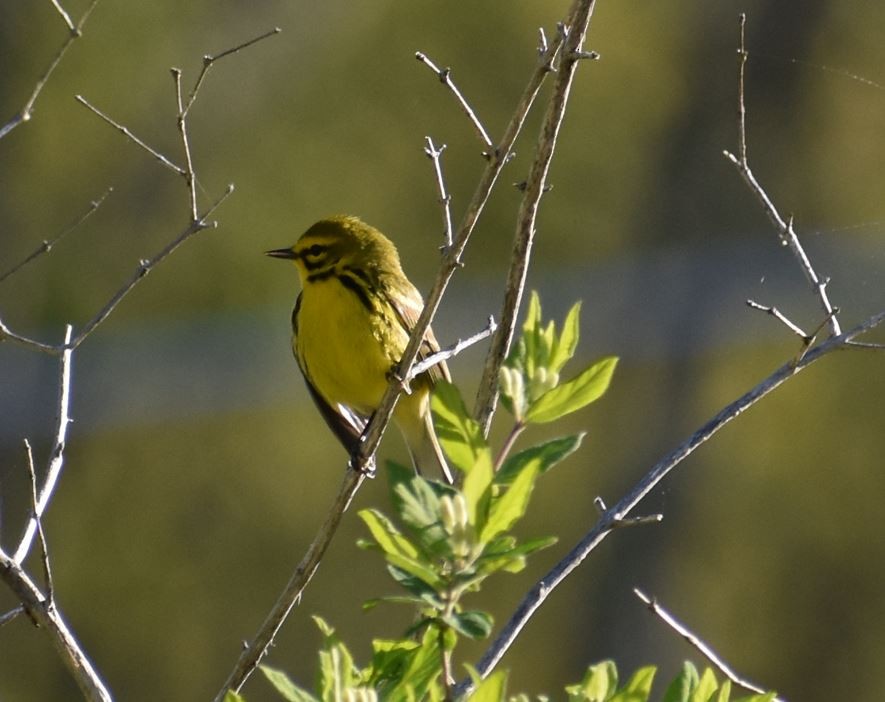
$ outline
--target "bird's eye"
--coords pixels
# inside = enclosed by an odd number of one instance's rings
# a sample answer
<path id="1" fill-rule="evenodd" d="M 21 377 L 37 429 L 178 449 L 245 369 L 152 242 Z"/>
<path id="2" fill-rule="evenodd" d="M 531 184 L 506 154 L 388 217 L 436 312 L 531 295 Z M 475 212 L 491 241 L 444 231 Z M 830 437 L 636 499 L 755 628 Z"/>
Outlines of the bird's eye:
<path id="1" fill-rule="evenodd" d="M 323 252 L 325 247 L 319 244 L 314 244 L 307 249 L 306 254 L 312 257 L 316 257 L 320 256 Z"/>

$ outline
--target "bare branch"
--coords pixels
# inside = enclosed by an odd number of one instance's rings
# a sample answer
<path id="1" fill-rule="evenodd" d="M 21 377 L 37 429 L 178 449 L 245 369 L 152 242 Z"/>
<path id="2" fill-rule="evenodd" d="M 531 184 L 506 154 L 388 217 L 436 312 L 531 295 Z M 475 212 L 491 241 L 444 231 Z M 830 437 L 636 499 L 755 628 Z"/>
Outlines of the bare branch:
<path id="1" fill-rule="evenodd" d="M 112 697 L 100 676 L 80 646 L 58 609 L 40 590 L 24 571 L 19 563 L 0 548 L 0 577 L 12 591 L 22 604 L 23 608 L 35 623 L 47 632 L 63 663 L 76 682 L 84 698 L 90 702 L 112 702 Z"/>
<path id="2" fill-rule="evenodd" d="M 91 104 L 81 95 L 76 95 L 75 99 L 90 110 L 107 123 L 119 131 L 131 141 L 146 151 L 167 168 L 181 176 L 186 176 L 185 169 L 177 165 L 168 158 L 158 151 L 154 149 L 138 137 L 127 127 L 120 124 Z"/>
<path id="3" fill-rule="evenodd" d="M 36 532 L 40 529 L 40 519 L 46 510 L 60 476 L 64 461 L 64 453 L 67 431 L 70 420 L 70 388 L 73 351 L 71 340 L 73 330 L 70 324 L 65 329 L 64 348 L 59 361 L 58 392 L 54 446 L 51 452 L 45 480 L 42 487 L 35 496 L 32 515 L 28 520 L 13 557 L 17 564 L 23 563 L 28 554 Z"/>
<path id="4" fill-rule="evenodd" d="M 425 54 L 419 51 L 415 55 L 416 59 L 424 64 L 437 75 L 441 83 L 447 87 L 453 94 L 486 148 L 493 149 L 494 145 L 488 133 L 483 126 L 475 112 L 451 79 L 449 68 L 441 69 L 436 66 Z"/>
<path id="5" fill-rule="evenodd" d="M 558 34 L 565 37 L 559 70 L 555 79 L 552 96 L 547 109 L 518 215 L 513 252 L 500 317 L 501 322 L 489 348 L 474 407 L 474 415 L 487 436 L 498 399 L 498 380 L 501 366 L 511 345 L 532 251 L 536 219 L 541 199 L 546 189 L 546 179 L 565 112 L 574 75 L 582 54 L 582 48 L 596 0 L 578 2 L 567 20 L 568 30 L 562 29 Z"/>
<path id="6" fill-rule="evenodd" d="M 439 201 L 443 208 L 444 228 L 444 246 L 447 248 L 452 246 L 452 233 L 453 229 L 451 211 L 451 195 L 447 193 L 442 171 L 440 157 L 446 147 L 445 143 L 437 149 L 428 135 L 426 139 L 425 153 L 431 160 L 433 164 L 438 188 L 440 196 Z"/>
<path id="7" fill-rule="evenodd" d="M 178 113 L 177 124 L 185 157 L 186 166 L 185 177 L 189 193 L 191 216 L 191 221 L 195 222 L 198 218 L 196 195 L 196 182 L 191 153 L 187 129 L 186 114 L 183 102 L 181 84 L 182 71 L 177 68 L 172 68 L 171 73 L 176 87 L 176 100 Z"/>
<path id="8" fill-rule="evenodd" d="M 234 54 L 263 40 L 274 36 L 282 31 L 280 27 L 275 28 L 261 35 L 229 49 L 223 51 L 215 55 L 205 55 L 203 58 L 203 67 L 197 79 L 184 107 L 180 112 L 184 116 L 186 116 L 194 102 L 205 78 L 209 70 L 215 62 L 227 56 Z"/>
<path id="9" fill-rule="evenodd" d="M 30 480 L 32 504 L 32 517 L 35 521 L 37 526 L 37 531 L 41 547 L 41 559 L 44 570 L 44 579 L 46 587 L 47 599 L 50 604 L 54 603 L 54 591 L 47 544 L 41 518 L 37 511 L 38 499 L 37 477 L 35 469 L 32 449 L 29 441 L 25 438 L 24 443 L 26 454 L 26 463 Z"/>
<path id="10" fill-rule="evenodd" d="M 62 351 L 64 346 L 57 346 L 41 342 L 24 336 L 13 331 L 0 319 L 0 342 L 4 341 L 8 339 L 21 345 L 52 355 L 59 355 Z"/>
<path id="11" fill-rule="evenodd" d="M 294 605 L 299 601 L 304 590 L 308 585 L 336 531 L 343 515 L 366 476 L 354 470 L 346 470 L 342 484 L 326 517 L 304 556 L 291 576 L 289 581 L 255 636 L 243 649 L 234 668 L 215 698 L 215 702 L 222 702 L 228 690 L 239 692 L 245 682 L 254 671 L 272 643 L 277 633 Z"/>
<path id="12" fill-rule="evenodd" d="M 54 238 L 50 240 L 45 240 L 32 252 L 21 261 L 8 270 L 0 276 L 0 283 L 34 260 L 41 255 L 48 252 L 63 238 L 72 231 L 77 228 L 97 210 L 102 205 L 104 201 L 113 190 L 110 186 L 97 200 L 93 200 L 87 210 L 71 223 Z"/>
<path id="13" fill-rule="evenodd" d="M 750 390 L 724 408 L 672 451 L 657 462 L 645 476 L 612 508 L 606 511 L 582 540 L 530 589 L 476 667 L 482 679 L 490 674 L 532 616 L 554 590 L 612 532 L 618 522 L 623 522 L 633 509 L 680 463 L 727 424 L 786 381 L 822 357 L 834 351 L 850 349 L 850 342 L 885 322 L 885 310 L 871 317 L 847 332 L 831 338 L 810 350 L 798 360 L 790 360 Z M 461 695 L 473 688 L 474 682 L 465 679 L 456 687 L 456 694 Z"/>
<path id="14" fill-rule="evenodd" d="M 487 338 L 492 335 L 497 327 L 495 320 L 490 316 L 488 320 L 487 325 L 484 329 L 463 340 L 459 339 L 453 344 L 427 357 L 421 361 L 413 365 L 409 375 L 408 382 L 427 370 L 441 362 L 446 361 L 460 353 L 467 348 Z"/>
<path id="15" fill-rule="evenodd" d="M 214 212 L 234 191 L 234 187 L 231 183 L 224 193 L 202 216 L 198 216 L 188 227 L 152 258 L 141 261 L 129 281 L 115 293 L 105 305 L 79 332 L 71 344 L 72 349 L 78 347 L 113 311 L 122 300 L 152 269 L 166 258 L 183 243 L 193 235 L 205 229 L 217 227 L 217 222 L 209 222 L 208 219 Z"/>
<path id="16" fill-rule="evenodd" d="M 647 605 L 648 610 L 655 614 L 693 647 L 697 650 L 723 675 L 736 685 L 746 690 L 759 694 L 766 694 L 766 690 L 752 683 L 740 676 L 718 656 L 712 648 L 703 641 L 665 609 L 659 605 L 655 598 L 651 598 L 635 587 L 634 592 L 639 599 Z M 781 698 L 775 697 L 776 701 L 783 702 Z"/>
<path id="17" fill-rule="evenodd" d="M 0 628 L 17 617 L 25 612 L 24 606 L 20 605 L 0 616 Z"/>
<path id="18" fill-rule="evenodd" d="M 745 33 L 746 15 L 742 13 L 739 17 L 740 26 L 738 103 L 738 157 L 726 150 L 722 153 L 734 164 L 747 186 L 762 206 L 767 216 L 777 229 L 782 244 L 790 248 L 818 299 L 821 306 L 828 319 L 831 337 L 841 335 L 841 329 L 836 316 L 837 311 L 830 302 L 826 289 L 828 281 L 821 279 L 815 271 L 794 229 L 792 216 L 786 220 L 782 217 L 770 197 L 758 182 L 749 166 L 747 152 L 745 93 L 745 67 L 748 56 L 745 44 Z"/>
<path id="19" fill-rule="evenodd" d="M 62 18 L 69 30 L 72 34 L 76 34 L 78 30 L 74 24 L 70 16 L 64 9 L 58 1 L 59 0 L 50 0 Z"/>
<path id="20" fill-rule="evenodd" d="M 785 316 L 775 307 L 762 305 L 750 299 L 745 302 L 749 307 L 766 313 L 774 317 L 784 325 L 792 332 L 801 338 L 806 345 L 810 343 L 813 337 L 806 334 L 801 328 L 796 325 Z"/>
<path id="21" fill-rule="evenodd" d="M 56 7 L 69 27 L 68 37 L 55 56 L 47 69 L 36 84 L 34 89 L 21 111 L 8 122 L 0 128 L 0 140 L 15 128 L 21 124 L 30 120 L 33 113 L 34 104 L 54 71 L 74 41 L 82 35 L 82 30 L 88 18 L 99 0 L 93 0 L 81 18 L 77 26 L 73 27 L 70 18 L 57 2 L 52 0 Z"/>

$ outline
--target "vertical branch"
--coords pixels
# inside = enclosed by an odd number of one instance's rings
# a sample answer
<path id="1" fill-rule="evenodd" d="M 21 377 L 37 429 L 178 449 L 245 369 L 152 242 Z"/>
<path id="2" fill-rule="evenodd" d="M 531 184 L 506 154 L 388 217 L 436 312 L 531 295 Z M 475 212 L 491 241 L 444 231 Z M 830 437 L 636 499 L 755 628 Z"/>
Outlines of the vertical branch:
<path id="1" fill-rule="evenodd" d="M 444 245 L 446 249 L 452 246 L 452 233 L 453 229 L 451 213 L 451 195 L 447 192 L 441 166 L 441 156 L 446 147 L 443 143 L 438 149 L 434 146 L 431 137 L 425 137 L 426 145 L 424 151 L 433 164 L 435 174 L 439 193 L 439 201 L 443 207 L 444 230 Z"/>
<path id="2" fill-rule="evenodd" d="M 554 83 L 553 94 L 547 110 L 519 212 L 513 254 L 498 328 L 489 349 L 475 404 L 474 415 L 487 435 L 498 399 L 498 377 L 501 365 L 510 348 L 531 255 L 538 209 L 544 192 L 547 175 L 566 108 L 575 72 L 579 61 L 592 56 L 581 49 L 583 45 L 596 0 L 581 0 L 573 7 L 566 24 L 561 26 L 561 31 L 565 34 L 559 70 Z"/>
<path id="3" fill-rule="evenodd" d="M 55 439 L 45 480 L 34 504 L 34 513 L 28 521 L 13 557 L 15 563 L 21 564 L 27 556 L 38 528 L 38 523 L 46 509 L 54 491 L 64 463 L 64 452 L 68 425 L 71 421 L 69 413 L 70 399 L 70 384 L 73 349 L 71 343 L 73 329 L 71 325 L 67 325 L 65 333 L 64 349 L 60 356 L 59 365 L 58 397 Z"/>
<path id="4" fill-rule="evenodd" d="M 48 601 L 51 605 L 54 601 L 53 583 L 49 559 L 48 548 L 43 528 L 42 520 L 37 512 L 38 491 L 37 486 L 37 480 L 32 450 L 30 443 L 26 438 L 24 442 L 26 453 L 26 462 L 30 480 L 32 504 L 32 515 L 37 525 L 37 531 L 39 538 L 41 549 L 41 560 L 43 565 L 45 582 Z"/>
<path id="5" fill-rule="evenodd" d="M 777 229 L 782 244 L 789 247 L 824 311 L 830 331 L 830 336 L 835 337 L 841 335 L 841 328 L 837 318 L 838 309 L 831 304 L 826 290 L 829 280 L 820 278 L 815 271 L 794 229 L 792 216 L 785 220 L 767 193 L 758 182 L 749 165 L 747 151 L 745 95 L 745 68 L 748 57 L 745 42 L 746 15 L 742 13 L 739 17 L 740 27 L 738 57 L 738 157 L 726 150 L 724 154 L 734 165 L 750 190 L 762 206 L 767 216 Z"/>
<path id="6" fill-rule="evenodd" d="M 186 116 L 182 93 L 181 81 L 182 73 L 180 69 L 172 67 L 171 72 L 175 84 L 178 115 L 177 120 L 177 125 L 181 140 L 186 162 L 185 177 L 189 193 L 191 214 L 191 222 L 198 222 L 198 216 L 195 177 L 187 129 Z"/>

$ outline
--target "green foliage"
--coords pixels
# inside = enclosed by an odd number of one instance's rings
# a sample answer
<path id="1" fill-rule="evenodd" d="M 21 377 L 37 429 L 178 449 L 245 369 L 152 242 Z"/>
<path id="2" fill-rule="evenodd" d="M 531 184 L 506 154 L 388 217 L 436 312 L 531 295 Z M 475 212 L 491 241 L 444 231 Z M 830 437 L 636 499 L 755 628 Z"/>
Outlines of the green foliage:
<path id="1" fill-rule="evenodd" d="M 365 609 L 382 603 L 403 604 L 417 609 L 418 618 L 403 640 L 375 639 L 371 664 L 361 669 L 324 619 L 314 618 L 324 638 L 314 693 L 297 686 L 281 671 L 261 667 L 267 679 L 284 699 L 293 702 L 336 702 L 340 700 L 412 702 L 419 700 L 438 702 L 452 697 L 451 656 L 460 636 L 478 640 L 490 635 L 494 621 L 488 613 L 465 607 L 464 599 L 494 573 L 522 571 L 529 555 L 556 542 L 554 538 L 536 538 L 520 543 L 511 532 L 525 514 L 538 478 L 580 447 L 584 433 L 548 440 L 510 456 L 506 455 L 525 424 L 551 422 L 598 399 L 607 389 L 617 361 L 613 357 L 600 360 L 567 382 L 559 384 L 559 372 L 575 352 L 579 334 L 579 304 L 571 308 L 558 335 L 553 321 L 543 326 L 538 296 L 533 293 L 521 339 L 502 372 L 502 396 L 517 420 L 497 461 L 479 425 L 471 418 L 456 387 L 443 382 L 436 387 L 431 405 L 437 433 L 451 464 L 463 479 L 455 486 L 439 484 L 393 462 L 388 467 L 391 501 L 396 516 L 394 520 L 372 507 L 358 512 L 373 538 L 359 542 L 362 547 L 379 551 L 384 556 L 390 575 L 404 593 L 368 600 Z M 617 668 L 610 660 L 589 667 L 582 681 L 565 688 L 570 702 L 648 702 L 656 668 L 640 668 L 619 688 Z M 730 682 L 719 685 L 710 669 L 701 674 L 688 662 L 664 693 L 663 702 L 729 702 Z M 484 679 L 467 664 L 474 688 L 469 698 L 476 702 L 507 702 L 507 671 L 494 671 Z M 774 695 L 759 695 L 734 702 L 770 702 Z M 509 701 L 530 702 L 528 697 L 520 694 Z"/>
<path id="2" fill-rule="evenodd" d="M 540 300 L 533 290 L 521 338 L 514 348 L 500 372 L 500 386 L 502 401 L 519 423 L 548 423 L 580 409 L 600 398 L 608 388 L 618 359 L 614 357 L 606 357 L 594 363 L 569 381 L 560 383 L 560 373 L 565 363 L 574 356 L 579 336 L 579 321 L 580 303 L 576 303 L 567 314 L 561 333 L 557 334 L 554 321 L 542 324 Z"/>

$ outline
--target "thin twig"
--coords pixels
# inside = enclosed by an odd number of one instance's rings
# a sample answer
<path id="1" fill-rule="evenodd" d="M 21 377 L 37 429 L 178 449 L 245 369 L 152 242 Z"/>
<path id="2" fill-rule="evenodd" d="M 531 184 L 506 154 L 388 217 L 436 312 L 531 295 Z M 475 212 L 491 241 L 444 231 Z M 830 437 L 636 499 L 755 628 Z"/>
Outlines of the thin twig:
<path id="1" fill-rule="evenodd" d="M 736 685 L 748 691 L 760 694 L 766 694 L 766 690 L 740 676 L 707 644 L 659 604 L 655 598 L 649 597 L 637 588 L 633 588 L 633 592 L 639 599 L 647 605 L 647 609 L 656 615 L 702 655 L 723 675 Z M 774 697 L 775 701 L 783 702 L 782 698 Z"/>
<path id="2" fill-rule="evenodd" d="M 54 238 L 50 240 L 44 240 L 34 251 L 29 254 L 21 261 L 13 266 L 0 276 L 0 283 L 34 260 L 41 255 L 50 251 L 59 241 L 81 225 L 102 205 L 104 201 L 113 190 L 110 186 L 97 200 L 93 200 L 85 212 L 80 215 Z"/>
<path id="3" fill-rule="evenodd" d="M 573 78 L 582 54 L 582 48 L 595 4 L 594 0 L 577 2 L 567 22 L 569 32 L 559 32 L 566 35 L 559 69 L 554 82 L 553 93 L 546 112 L 518 214 L 513 251 L 500 317 L 501 322 L 488 351 L 474 406 L 474 416 L 487 436 L 498 399 L 498 380 L 501 366 L 508 353 L 511 345 L 532 251 L 538 209 L 546 187 L 546 179 L 567 105 Z"/>
<path id="4" fill-rule="evenodd" d="M 446 361 L 462 352 L 462 351 L 492 335 L 497 327 L 495 320 L 490 315 L 486 327 L 482 330 L 465 339 L 458 339 L 455 343 L 432 354 L 421 361 L 414 364 L 411 369 L 407 382 L 409 382 L 422 373 L 441 362 Z"/>
<path id="5" fill-rule="evenodd" d="M 801 338 L 807 345 L 813 337 L 807 334 L 800 328 L 779 311 L 776 307 L 770 306 L 764 306 L 753 300 L 749 299 L 745 302 L 749 307 L 766 313 L 774 317 L 784 325 L 792 332 Z"/>
<path id="6" fill-rule="evenodd" d="M 74 35 L 77 31 L 77 28 L 74 24 L 70 16 L 61 5 L 57 0 L 50 0 L 62 18 L 70 32 Z"/>
<path id="7" fill-rule="evenodd" d="M 57 345 L 47 344 L 14 332 L 0 319 L 0 342 L 8 339 L 21 345 L 30 348 L 52 355 L 59 355 L 63 350 L 63 345 Z"/>
<path id="8" fill-rule="evenodd" d="M 185 169 L 177 165 L 164 155 L 150 146 L 138 137 L 127 127 L 117 122 L 107 115 L 91 104 L 81 95 L 76 95 L 75 99 L 107 123 L 119 131 L 131 141 L 146 151 L 162 164 L 169 169 L 181 176 L 186 176 Z"/>
<path id="9" fill-rule="evenodd" d="M 74 41 L 82 35 L 82 30 L 88 18 L 99 0 L 93 0 L 82 16 L 76 27 L 72 27 L 72 22 L 66 12 L 53 0 L 53 2 L 62 15 L 69 28 L 68 36 L 44 73 L 38 81 L 28 100 L 20 112 L 0 128 L 0 140 L 15 128 L 21 124 L 30 120 L 33 113 L 34 104 L 54 71 Z"/>
<path id="10" fill-rule="evenodd" d="M 196 181 L 188 136 L 186 115 L 183 101 L 181 85 L 182 70 L 172 67 L 171 72 L 175 84 L 177 111 L 178 109 L 177 125 L 180 136 L 185 157 L 186 168 L 185 177 L 188 186 L 192 222 L 197 221 L 198 217 L 196 194 Z"/>
<path id="11" fill-rule="evenodd" d="M 756 179 L 748 163 L 747 148 L 745 94 L 745 67 L 748 57 L 745 42 L 745 34 L 746 14 L 741 13 L 739 17 L 740 31 L 738 57 L 739 62 L 738 99 L 738 157 L 726 150 L 723 153 L 735 166 L 748 187 L 762 206 L 765 212 L 777 229 L 782 243 L 790 248 L 827 317 L 831 336 L 841 335 L 841 329 L 836 316 L 837 311 L 830 302 L 826 289 L 828 281 L 820 278 L 815 271 L 794 229 L 792 216 L 785 221 L 771 199 Z"/>
<path id="12" fill-rule="evenodd" d="M 438 67 L 423 53 L 419 51 L 415 54 L 416 59 L 425 65 L 437 75 L 441 83 L 447 87 L 453 94 L 486 148 L 491 150 L 494 145 L 488 133 L 484 127 L 473 109 L 453 82 L 450 76 L 450 69 L 446 68 L 442 69 Z"/>
<path id="13" fill-rule="evenodd" d="M 885 322 L 885 310 L 837 337 L 832 337 L 812 349 L 798 361 L 790 360 L 750 390 L 724 408 L 677 447 L 654 465 L 651 469 L 615 506 L 605 512 L 580 542 L 528 591 L 509 620 L 476 666 L 481 679 L 490 674 L 530 619 L 547 598 L 615 528 L 617 522 L 623 522 L 633 509 L 680 463 L 727 424 L 786 381 L 822 357 L 834 351 L 850 349 L 849 342 Z M 471 680 L 464 680 L 455 688 L 458 697 L 472 689 L 474 684 Z"/>
<path id="14" fill-rule="evenodd" d="M 40 516 L 37 511 L 38 497 L 37 479 L 32 449 L 29 441 L 25 438 L 24 443 L 26 454 L 26 460 L 31 488 L 32 508 L 32 516 L 36 523 L 41 547 L 41 559 L 44 570 L 44 579 L 46 587 L 47 601 L 51 606 L 54 602 L 54 590 L 47 543 Z"/>
<path id="15" fill-rule="evenodd" d="M 440 158 L 446 147 L 445 143 L 437 149 L 434 145 L 431 138 L 425 137 L 426 145 L 424 150 L 426 155 L 431 159 L 434 169 L 440 197 L 439 201 L 443 209 L 444 229 L 444 246 L 447 248 L 452 246 L 452 231 L 453 229 L 451 211 L 451 195 L 447 192 L 441 166 Z"/>
<path id="16" fill-rule="evenodd" d="M 196 218 L 189 226 L 152 258 L 141 261 L 129 281 L 120 288 L 97 314 L 79 331 L 71 345 L 74 349 L 81 344 L 111 313 L 122 300 L 153 268 L 161 262 L 183 243 L 193 235 L 205 229 L 217 227 L 217 222 L 208 220 L 214 212 L 234 191 L 234 185 L 230 184 L 223 195 L 204 213 Z"/>
<path id="17" fill-rule="evenodd" d="M 0 628 L 17 617 L 25 612 L 23 605 L 20 605 L 0 616 Z"/>
<path id="18" fill-rule="evenodd" d="M 61 473 L 64 462 L 64 452 L 68 426 L 70 422 L 70 391 L 73 351 L 71 344 L 73 329 L 71 325 L 67 325 L 65 331 L 64 348 L 59 361 L 56 421 L 53 446 L 44 482 L 34 501 L 33 512 L 25 527 L 13 557 L 16 563 L 21 564 L 27 556 L 36 533 L 40 527 L 40 521 L 51 499 Z"/>
<path id="19" fill-rule="evenodd" d="M 90 702 L 112 702 L 112 696 L 96 670 L 77 641 L 58 609 L 40 590 L 17 561 L 0 548 L 0 577 L 17 597 L 32 620 L 47 632 L 68 671 L 77 684 L 84 699 Z"/>
<path id="20" fill-rule="evenodd" d="M 202 68 L 181 113 L 186 116 L 193 104 L 201 87 L 206 75 L 214 63 L 227 56 L 234 54 L 263 40 L 279 34 L 283 29 L 276 27 L 275 28 L 243 43 L 214 55 L 204 55 Z"/>
<path id="21" fill-rule="evenodd" d="M 301 561 L 296 568 L 289 581 L 255 636 L 243 649 L 235 666 L 215 698 L 215 702 L 222 702 L 228 690 L 239 691 L 247 679 L 257 667 L 292 608 L 300 599 L 303 592 L 309 583 L 334 535 L 339 523 L 351 500 L 365 478 L 364 474 L 351 470 L 346 470 L 342 484 L 326 517 Z"/>

